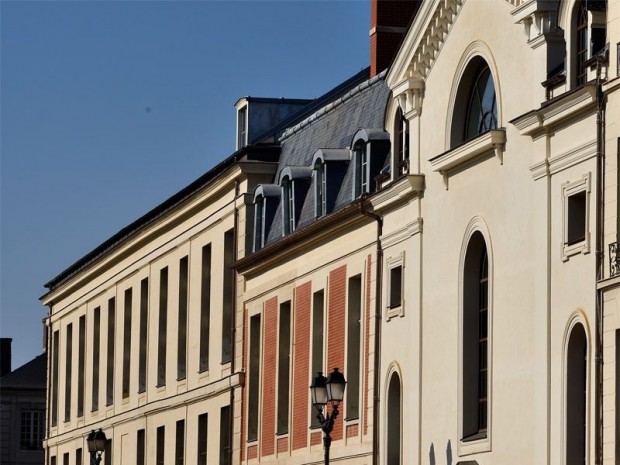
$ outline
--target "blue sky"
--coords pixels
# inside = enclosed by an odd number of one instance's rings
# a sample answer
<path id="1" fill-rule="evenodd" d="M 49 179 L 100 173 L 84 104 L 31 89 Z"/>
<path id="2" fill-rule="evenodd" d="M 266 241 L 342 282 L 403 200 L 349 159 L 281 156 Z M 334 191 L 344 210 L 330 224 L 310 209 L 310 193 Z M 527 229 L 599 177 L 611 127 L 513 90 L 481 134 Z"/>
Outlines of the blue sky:
<path id="1" fill-rule="evenodd" d="M 87 1 L 2 1 L 0 7 L 0 337 L 13 337 L 13 368 L 42 352 L 42 323 L 47 311 L 37 300 L 45 291 L 43 284 L 133 220 L 163 201 L 234 151 L 235 114 L 233 104 L 241 96 L 315 98 L 368 65 L 370 1 Z"/>

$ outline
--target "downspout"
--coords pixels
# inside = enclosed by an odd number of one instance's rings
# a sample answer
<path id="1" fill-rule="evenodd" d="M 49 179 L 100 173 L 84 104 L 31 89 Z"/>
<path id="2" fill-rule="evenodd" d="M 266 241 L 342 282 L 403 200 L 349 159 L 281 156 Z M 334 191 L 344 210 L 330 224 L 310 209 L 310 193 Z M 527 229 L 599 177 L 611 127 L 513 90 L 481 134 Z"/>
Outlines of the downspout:
<path id="1" fill-rule="evenodd" d="M 370 212 L 366 209 L 366 201 L 368 194 L 366 193 L 361 195 L 360 204 L 360 213 L 363 215 L 375 220 L 377 222 L 376 257 L 376 279 L 375 302 L 375 327 L 374 350 L 373 397 L 373 446 L 372 465 L 379 465 L 379 447 L 380 443 L 379 428 L 379 424 L 380 416 L 379 412 L 380 400 L 380 349 L 381 319 L 382 311 L 381 306 L 382 284 L 382 270 L 383 254 L 380 241 L 383 228 L 383 219 L 380 215 Z"/>
<path id="2" fill-rule="evenodd" d="M 52 304 L 48 304 L 48 315 L 46 319 L 46 330 L 47 336 L 46 341 L 47 385 L 46 397 L 47 407 L 47 412 L 51 412 L 51 376 L 52 364 L 50 363 L 52 332 L 51 326 Z M 47 414 L 46 419 L 47 426 L 46 431 L 46 445 L 45 449 L 46 455 L 45 459 L 48 464 L 50 463 L 50 451 L 48 443 L 50 437 L 51 427 L 51 415 Z"/>
<path id="3" fill-rule="evenodd" d="M 596 59 L 596 100 L 597 104 L 596 135 L 597 170 L 596 183 L 597 200 L 596 217 L 596 226 L 597 230 L 596 241 L 596 271 L 597 283 L 604 279 L 603 258 L 604 230 L 604 194 L 605 164 L 604 141 L 605 119 L 605 99 L 601 82 L 601 71 L 602 59 Z M 602 465 L 603 451 L 603 343 L 603 290 L 598 288 L 596 303 L 596 333 L 595 356 L 595 409 L 596 413 L 595 422 L 595 465 Z"/>
<path id="4" fill-rule="evenodd" d="M 231 329 L 231 378 L 235 373 L 236 318 L 237 304 L 237 280 L 238 274 L 236 269 L 231 268 L 229 272 L 233 274 L 232 291 L 232 308 Z M 238 257 L 238 211 L 236 203 L 239 196 L 239 182 L 236 178 L 234 185 L 234 192 L 233 213 L 234 217 L 233 222 L 233 263 L 237 261 Z M 229 425 L 229 463 L 234 464 L 233 455 L 234 449 L 233 445 L 234 433 L 234 401 L 235 397 L 234 392 L 235 388 L 231 382 L 230 392 Z"/>

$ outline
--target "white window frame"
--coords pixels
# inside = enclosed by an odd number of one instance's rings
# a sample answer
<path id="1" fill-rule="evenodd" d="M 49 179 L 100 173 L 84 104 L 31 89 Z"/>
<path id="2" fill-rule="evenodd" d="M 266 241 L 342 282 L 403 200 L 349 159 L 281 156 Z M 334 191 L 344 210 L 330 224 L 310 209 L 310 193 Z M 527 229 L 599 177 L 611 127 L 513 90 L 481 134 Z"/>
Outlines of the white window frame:
<path id="1" fill-rule="evenodd" d="M 562 216 L 563 232 L 561 248 L 561 257 L 564 262 L 568 261 L 570 257 L 579 254 L 586 254 L 590 252 L 591 235 L 589 227 L 590 221 L 591 172 L 586 172 L 579 180 L 571 182 L 568 181 L 562 184 Z M 568 223 L 569 217 L 568 207 L 569 197 L 582 192 L 586 192 L 585 221 L 585 231 L 584 240 L 573 244 L 568 244 Z"/>
<path id="2" fill-rule="evenodd" d="M 289 234 L 295 231 L 295 215 L 294 192 L 294 180 L 288 176 L 283 178 L 281 186 L 282 192 L 282 225 L 283 235 Z"/>
<path id="3" fill-rule="evenodd" d="M 326 163 L 322 160 L 318 159 L 314 165 L 315 183 L 315 218 L 319 218 L 327 214 L 327 206 L 326 169 Z"/>
<path id="4" fill-rule="evenodd" d="M 386 321 L 389 322 L 392 318 L 399 317 L 404 317 L 405 303 L 405 298 L 404 294 L 405 286 L 404 287 L 405 279 L 405 251 L 402 251 L 399 255 L 391 257 L 386 260 L 386 267 L 385 282 L 386 296 L 385 303 Z M 390 305 L 391 291 L 392 287 L 391 276 L 391 271 L 396 267 L 401 267 L 401 300 L 400 305 L 392 307 Z"/>

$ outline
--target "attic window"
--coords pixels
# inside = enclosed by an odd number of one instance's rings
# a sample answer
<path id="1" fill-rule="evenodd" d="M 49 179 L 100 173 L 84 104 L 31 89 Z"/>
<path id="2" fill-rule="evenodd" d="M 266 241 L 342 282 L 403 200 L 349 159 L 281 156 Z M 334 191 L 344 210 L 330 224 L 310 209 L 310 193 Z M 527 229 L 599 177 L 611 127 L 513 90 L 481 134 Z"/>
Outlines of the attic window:
<path id="1" fill-rule="evenodd" d="M 353 153 L 355 176 L 354 190 L 353 197 L 357 198 L 361 195 L 369 192 L 369 171 L 368 148 L 368 144 L 363 141 L 358 141 L 354 147 Z"/>
<path id="2" fill-rule="evenodd" d="M 407 168 L 409 156 L 409 127 L 407 119 L 403 115 L 402 111 L 399 108 L 396 114 L 394 122 L 394 155 L 395 153 L 394 167 L 395 177 L 405 174 L 407 172 Z"/>
<path id="3" fill-rule="evenodd" d="M 324 162 L 320 160 L 317 160 L 314 166 L 315 180 L 315 217 L 319 218 L 323 216 L 327 213 L 327 197 L 326 174 L 326 167 Z"/>
<path id="4" fill-rule="evenodd" d="M 264 246 L 263 235 L 264 202 L 264 197 L 261 195 L 255 198 L 255 213 L 254 236 L 254 251 L 260 250 Z"/>
<path id="5" fill-rule="evenodd" d="M 255 252 L 261 249 L 265 246 L 274 215 L 281 193 L 279 185 L 271 184 L 261 184 L 255 189 L 254 198 L 254 220 L 253 243 L 253 251 Z"/>
<path id="6" fill-rule="evenodd" d="M 238 110 L 238 119 L 237 126 L 238 130 L 237 141 L 237 150 L 247 145 L 247 107 L 244 107 Z"/>
<path id="7" fill-rule="evenodd" d="M 282 180 L 282 193 L 283 215 L 283 230 L 284 234 L 289 234 L 295 230 L 295 212 L 293 179 L 287 177 Z"/>

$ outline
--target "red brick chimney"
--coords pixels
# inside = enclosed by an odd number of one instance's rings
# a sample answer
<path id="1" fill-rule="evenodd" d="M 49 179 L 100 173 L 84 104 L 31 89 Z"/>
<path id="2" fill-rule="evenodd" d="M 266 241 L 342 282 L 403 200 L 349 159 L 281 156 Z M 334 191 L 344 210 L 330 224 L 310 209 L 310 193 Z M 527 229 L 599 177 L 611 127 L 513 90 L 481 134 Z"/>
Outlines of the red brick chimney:
<path id="1" fill-rule="evenodd" d="M 410 24 L 413 18 L 418 11 L 422 0 L 371 0 L 371 26 L 370 30 L 371 76 L 372 77 L 389 67 L 398 50 Z"/>

